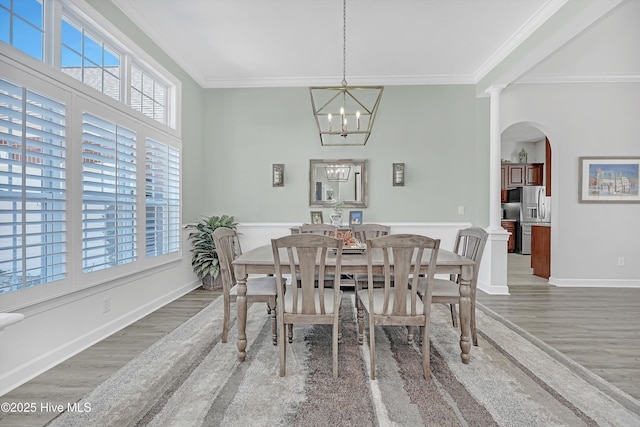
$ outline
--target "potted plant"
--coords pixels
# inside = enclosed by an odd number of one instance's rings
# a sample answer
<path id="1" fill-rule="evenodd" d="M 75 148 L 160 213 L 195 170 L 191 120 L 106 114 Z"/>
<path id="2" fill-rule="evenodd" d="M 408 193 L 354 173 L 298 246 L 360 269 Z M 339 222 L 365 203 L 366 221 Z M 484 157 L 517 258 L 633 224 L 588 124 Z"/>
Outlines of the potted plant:
<path id="1" fill-rule="evenodd" d="M 234 220 L 234 216 L 223 215 L 217 216 L 203 217 L 198 224 L 188 224 L 187 228 L 192 229 L 188 237 L 193 244 L 192 255 L 192 267 L 194 272 L 202 281 L 203 288 L 208 289 L 213 289 L 219 287 L 219 262 L 213 237 L 213 232 L 216 228 L 225 227 L 235 229 L 237 224 Z"/>

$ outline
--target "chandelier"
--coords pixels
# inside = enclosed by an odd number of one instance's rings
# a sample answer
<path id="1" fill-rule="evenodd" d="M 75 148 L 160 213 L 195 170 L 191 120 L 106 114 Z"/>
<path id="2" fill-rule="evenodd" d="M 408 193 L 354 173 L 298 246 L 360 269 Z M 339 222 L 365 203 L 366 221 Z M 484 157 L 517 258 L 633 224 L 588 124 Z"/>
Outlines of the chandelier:
<path id="1" fill-rule="evenodd" d="M 325 173 L 328 181 L 339 182 L 344 182 L 348 181 L 349 176 L 351 167 L 346 165 L 327 165 L 325 168 Z"/>
<path id="2" fill-rule="evenodd" d="M 314 115 L 319 131 L 321 144 L 329 146 L 365 145 L 370 135 L 383 90 L 383 86 L 348 86 L 346 79 L 346 0 L 343 0 L 343 78 L 340 86 L 316 87 L 310 87 L 311 100 Z"/>

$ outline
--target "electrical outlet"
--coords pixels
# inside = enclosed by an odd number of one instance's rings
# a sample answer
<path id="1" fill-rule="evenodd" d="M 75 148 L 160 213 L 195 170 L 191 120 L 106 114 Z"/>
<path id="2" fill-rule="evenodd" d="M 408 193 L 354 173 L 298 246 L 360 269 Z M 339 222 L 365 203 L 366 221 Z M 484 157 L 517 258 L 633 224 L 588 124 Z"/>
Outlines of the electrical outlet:
<path id="1" fill-rule="evenodd" d="M 458 206 L 458 215 L 464 215 L 465 211 L 465 210 L 464 206 Z"/>
<path id="2" fill-rule="evenodd" d="M 618 260 L 618 266 L 624 266 L 625 261 L 624 257 L 619 257 Z"/>
<path id="3" fill-rule="evenodd" d="M 105 298 L 103 301 L 103 313 L 108 313 L 111 309 L 111 298 Z"/>

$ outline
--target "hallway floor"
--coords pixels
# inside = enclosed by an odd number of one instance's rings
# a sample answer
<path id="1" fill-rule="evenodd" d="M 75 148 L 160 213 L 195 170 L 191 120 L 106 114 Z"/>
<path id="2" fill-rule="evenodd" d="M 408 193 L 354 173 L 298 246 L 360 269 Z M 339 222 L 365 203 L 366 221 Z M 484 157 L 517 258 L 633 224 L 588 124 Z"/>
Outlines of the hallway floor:
<path id="1" fill-rule="evenodd" d="M 640 290 L 627 288 L 575 288 L 550 286 L 546 280 L 532 275 L 529 256 L 508 253 L 508 281 L 510 296 L 489 295 L 478 291 L 477 299 L 481 303 L 505 317 L 517 325 L 599 376 L 612 383 L 640 401 L 640 384 L 637 380 L 640 376 L 640 332 L 637 327 L 640 322 Z"/>

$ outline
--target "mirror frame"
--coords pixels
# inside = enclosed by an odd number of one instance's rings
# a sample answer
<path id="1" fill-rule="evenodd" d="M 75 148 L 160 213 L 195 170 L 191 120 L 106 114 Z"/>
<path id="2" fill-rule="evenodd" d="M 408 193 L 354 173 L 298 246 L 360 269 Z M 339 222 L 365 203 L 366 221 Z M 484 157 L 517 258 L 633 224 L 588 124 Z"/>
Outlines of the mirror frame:
<path id="1" fill-rule="evenodd" d="M 316 166 L 338 164 L 350 164 L 356 166 L 360 166 L 361 172 L 361 176 L 360 191 L 362 196 L 360 201 L 351 200 L 343 201 L 342 207 L 352 207 L 363 208 L 367 207 L 367 188 L 368 184 L 367 169 L 367 159 L 311 159 L 309 167 L 309 207 L 316 207 L 331 208 L 334 206 L 334 202 L 330 201 L 321 201 L 315 200 L 315 183 L 316 181 L 314 173 Z"/>

